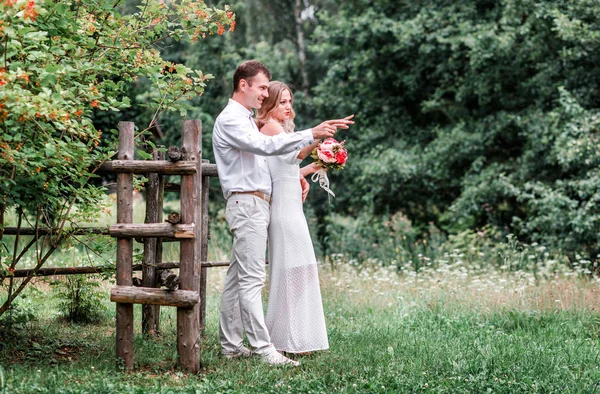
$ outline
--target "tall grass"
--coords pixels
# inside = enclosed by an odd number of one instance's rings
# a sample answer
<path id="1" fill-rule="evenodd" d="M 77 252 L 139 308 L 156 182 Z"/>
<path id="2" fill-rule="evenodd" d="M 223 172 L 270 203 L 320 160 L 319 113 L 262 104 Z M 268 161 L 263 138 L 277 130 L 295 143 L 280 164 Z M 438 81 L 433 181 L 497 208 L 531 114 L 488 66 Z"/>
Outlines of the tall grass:
<path id="1" fill-rule="evenodd" d="M 195 377 L 176 371 L 176 320 L 174 308 L 162 308 L 162 337 L 145 341 L 140 334 L 140 308 L 136 305 L 135 373 L 115 372 L 114 351 L 114 305 L 108 302 L 108 282 L 105 287 L 107 312 L 102 322 L 91 326 L 67 325 L 57 318 L 56 302 L 49 299 L 50 288 L 42 285 L 26 296 L 39 311 L 38 317 L 14 338 L 2 338 L 0 358 L 4 376 L 4 389 L 11 393 L 52 392 L 217 393 L 308 392 L 390 393 L 405 392 L 595 392 L 599 385 L 600 325 L 598 280 L 560 274 L 547 279 L 528 272 L 506 272 L 498 270 L 471 273 L 456 266 L 398 273 L 393 268 L 368 263 L 358 268 L 345 263 L 320 265 L 321 283 L 331 349 L 301 358 L 301 368 L 273 368 L 263 365 L 259 358 L 244 360 L 226 360 L 220 356 L 218 341 L 218 300 L 226 270 L 220 267 L 209 270 L 208 324 L 201 351 L 202 372 Z"/>
<path id="2" fill-rule="evenodd" d="M 399 231 L 380 255 L 353 256 L 352 249 L 340 248 L 341 253 L 329 253 L 320 266 L 320 278 L 331 350 L 301 357 L 301 368 L 270 368 L 255 357 L 243 360 L 226 360 L 220 354 L 218 335 L 218 306 L 226 268 L 209 268 L 207 327 L 201 342 L 201 373 L 192 376 L 176 370 L 176 312 L 174 308 L 161 308 L 161 337 L 145 340 L 141 334 L 141 306 L 135 306 L 135 371 L 127 374 L 115 366 L 115 307 L 109 300 L 109 290 L 114 281 L 107 277 L 100 285 L 105 309 L 99 322 L 89 325 L 68 324 L 61 318 L 60 299 L 49 284 L 52 278 L 38 278 L 21 299 L 22 317 L 10 330 L 0 321 L 0 392 L 19 393 L 311 393 L 492 392 L 497 393 L 600 392 L 600 280 L 591 272 L 589 264 L 569 260 L 571 266 L 540 245 L 523 245 L 512 238 L 495 245 L 483 234 L 464 234 L 454 240 L 435 236 L 422 240 L 409 236 L 404 240 Z M 226 260 L 231 241 L 223 218 L 217 213 L 212 220 L 209 259 Z M 71 265 L 82 260 L 84 252 L 74 248 L 63 255 Z M 179 258 L 175 250 L 163 260 Z M 337 233 L 349 244 L 349 233 Z M 398 253 L 399 260 L 389 260 L 392 253 Z M 402 256 L 401 247 L 410 252 Z M 357 236 L 357 242 L 368 240 Z"/>
<path id="3" fill-rule="evenodd" d="M 559 272 L 569 272 L 574 271 L 584 275 L 590 275 L 600 269 L 600 255 L 590 258 L 577 253 L 570 253 L 554 248 L 550 245 L 541 245 L 535 242 L 529 243 L 520 242 L 515 236 L 502 229 L 488 225 L 478 230 L 467 229 L 455 234 L 445 234 L 432 224 L 424 229 L 414 228 L 410 220 L 400 212 L 385 218 L 377 218 L 367 215 L 363 215 L 353 218 L 332 214 L 328 219 L 325 239 L 319 240 L 324 246 L 326 257 L 336 261 L 343 261 L 355 265 L 359 265 L 366 261 L 374 261 L 384 265 L 394 265 L 401 271 L 428 269 L 455 263 L 459 261 L 471 270 L 484 269 L 492 267 L 505 271 L 525 271 L 547 275 Z"/>

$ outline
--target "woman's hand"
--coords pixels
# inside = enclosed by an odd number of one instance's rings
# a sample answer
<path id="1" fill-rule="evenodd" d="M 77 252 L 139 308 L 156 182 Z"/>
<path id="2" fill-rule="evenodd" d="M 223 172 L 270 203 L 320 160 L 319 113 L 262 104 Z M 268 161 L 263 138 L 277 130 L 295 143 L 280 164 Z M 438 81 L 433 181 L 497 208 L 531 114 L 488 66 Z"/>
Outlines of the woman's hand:
<path id="1" fill-rule="evenodd" d="M 308 193 L 310 189 L 310 185 L 308 181 L 303 177 L 300 177 L 300 181 L 302 190 L 302 202 L 304 203 L 307 197 Z"/>
<path id="2" fill-rule="evenodd" d="M 303 178 L 314 173 L 322 169 L 326 170 L 328 169 L 324 168 L 313 162 L 313 163 L 307 165 L 301 168 L 300 172 Z"/>

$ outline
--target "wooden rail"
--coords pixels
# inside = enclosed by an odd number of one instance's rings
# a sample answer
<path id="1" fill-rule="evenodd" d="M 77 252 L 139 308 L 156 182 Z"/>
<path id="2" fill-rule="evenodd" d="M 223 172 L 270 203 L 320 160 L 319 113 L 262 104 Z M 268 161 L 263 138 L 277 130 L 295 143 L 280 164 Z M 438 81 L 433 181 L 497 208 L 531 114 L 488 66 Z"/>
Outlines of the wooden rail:
<path id="1" fill-rule="evenodd" d="M 94 274 L 98 274 L 114 270 L 115 266 L 83 266 L 81 267 L 51 267 L 39 269 L 35 274 L 35 276 L 54 276 L 71 275 Z M 16 270 L 10 275 L 9 273 L 0 275 L 0 281 L 10 276 L 17 278 L 29 276 L 34 269 L 19 269 L 21 270 Z M 201 265 L 202 269 L 214 267 L 222 267 L 229 266 L 230 262 L 228 261 L 201 261 Z M 179 262 L 167 262 L 165 263 L 158 263 L 155 267 L 156 271 L 160 271 L 170 269 L 178 269 L 180 265 Z M 132 271 L 142 271 L 144 264 L 136 264 L 132 266 Z"/>
<path id="2" fill-rule="evenodd" d="M 185 161 L 174 162 L 163 160 L 114 160 L 105 162 L 99 169 L 99 172 L 134 173 L 136 174 L 155 173 L 166 175 L 186 175 L 197 173 L 196 163 Z M 201 168 L 202 175 L 207 176 L 218 177 L 216 164 L 204 163 Z"/>
<path id="3" fill-rule="evenodd" d="M 195 163 L 185 162 L 158 161 L 142 160 L 115 160 L 104 163 L 101 167 L 102 170 L 110 172 L 123 173 L 133 173 L 137 174 L 154 173 L 169 175 L 176 175 L 193 174 L 197 171 Z"/>
<path id="4" fill-rule="evenodd" d="M 198 291 L 184 290 L 170 290 L 142 287 L 116 286 L 111 289 L 111 293 L 110 297 L 111 301 L 121 303 L 156 305 L 172 306 L 180 308 L 191 308 L 198 304 L 200 297 Z"/>
<path id="5" fill-rule="evenodd" d="M 169 223 L 145 223 L 143 224 L 115 224 L 110 226 L 110 235 L 113 237 L 132 238 L 159 237 L 185 239 L 195 239 L 195 223 L 181 224 L 174 225 Z"/>
<path id="6" fill-rule="evenodd" d="M 6 227 L 2 230 L 4 235 L 16 235 L 35 236 L 36 234 L 40 236 L 43 235 L 47 235 L 52 233 L 52 230 L 47 228 L 41 227 L 37 229 L 33 228 L 25 227 L 21 227 L 20 230 L 16 227 Z M 63 232 L 74 235 L 85 235 L 90 234 L 109 235 L 109 231 L 107 227 L 80 227 L 82 228 L 64 229 L 63 228 Z"/>

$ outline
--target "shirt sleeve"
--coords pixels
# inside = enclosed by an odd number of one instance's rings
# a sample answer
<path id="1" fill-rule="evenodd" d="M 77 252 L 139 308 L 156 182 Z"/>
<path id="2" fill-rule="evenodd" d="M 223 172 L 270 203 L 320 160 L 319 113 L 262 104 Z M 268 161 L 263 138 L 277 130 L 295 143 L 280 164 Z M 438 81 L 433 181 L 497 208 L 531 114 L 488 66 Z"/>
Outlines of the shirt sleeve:
<path id="1" fill-rule="evenodd" d="M 217 120 L 215 130 L 219 133 L 215 142 L 220 145 L 228 145 L 237 149 L 264 156 L 272 156 L 292 152 L 310 144 L 314 141 L 312 137 L 312 128 L 291 134 L 281 133 L 275 136 L 266 136 L 253 127 L 249 118 L 238 118 L 220 119 Z"/>

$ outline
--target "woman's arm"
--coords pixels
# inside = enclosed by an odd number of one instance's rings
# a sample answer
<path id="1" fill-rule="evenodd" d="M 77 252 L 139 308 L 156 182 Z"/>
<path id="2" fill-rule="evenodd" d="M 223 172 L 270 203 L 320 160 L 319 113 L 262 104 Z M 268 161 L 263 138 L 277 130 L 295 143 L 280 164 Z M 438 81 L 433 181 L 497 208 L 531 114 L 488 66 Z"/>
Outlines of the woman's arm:
<path id="1" fill-rule="evenodd" d="M 320 141 L 321 140 L 315 140 L 315 142 L 301 149 L 297 157 L 298 159 L 302 160 L 312 153 L 312 152 L 317 146 Z"/>

